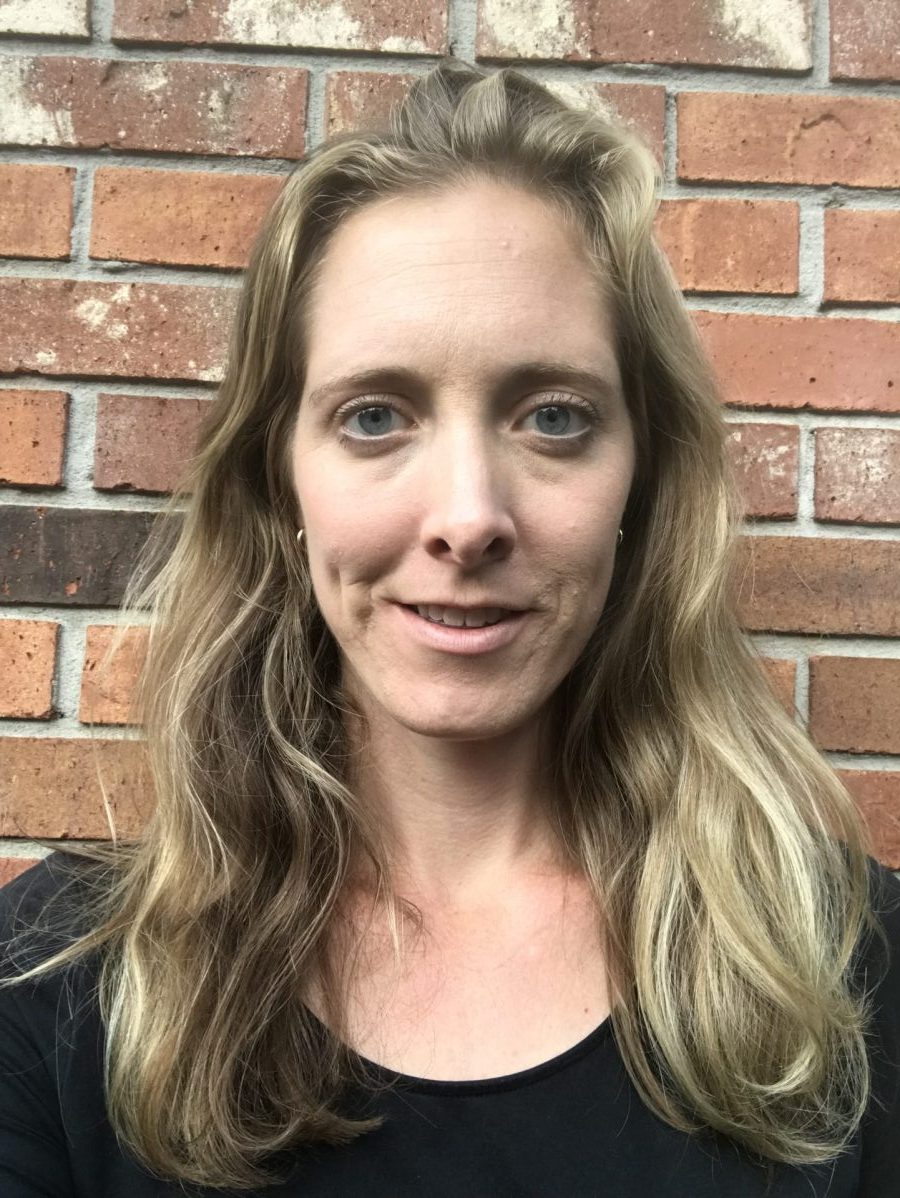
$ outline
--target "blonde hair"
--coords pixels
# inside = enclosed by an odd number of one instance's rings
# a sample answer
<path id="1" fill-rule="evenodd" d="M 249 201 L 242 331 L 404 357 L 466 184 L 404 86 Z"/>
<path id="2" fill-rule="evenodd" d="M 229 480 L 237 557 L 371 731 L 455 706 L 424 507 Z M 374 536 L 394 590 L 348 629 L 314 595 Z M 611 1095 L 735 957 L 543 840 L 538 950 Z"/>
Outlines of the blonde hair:
<path id="1" fill-rule="evenodd" d="M 339 1028 L 342 996 L 325 952 L 353 853 L 371 861 L 387 906 L 396 902 L 380 837 L 347 782 L 345 726 L 336 646 L 317 609 L 304 556 L 296 551 L 296 507 L 286 453 L 303 383 L 305 308 L 331 231 L 354 210 L 377 198 L 484 176 L 530 188 L 576 223 L 613 307 L 619 364 L 637 443 L 636 471 L 605 611 L 561 691 L 556 784 L 560 841 L 591 883 L 604 918 L 614 1037 L 640 1097 L 661 1120 L 685 1132 L 713 1129 L 767 1162 L 822 1163 L 845 1151 L 870 1099 L 865 997 L 855 992 L 849 965 L 863 925 L 876 928 L 867 893 L 867 833 L 853 801 L 834 771 L 782 707 L 734 613 L 732 570 L 743 513 L 729 467 L 718 390 L 671 270 L 653 235 L 659 177 L 652 153 L 616 120 L 570 104 L 515 69 L 489 71 L 448 59 L 416 81 L 384 130 L 338 135 L 316 148 L 289 178 L 260 233 L 245 280 L 224 380 L 203 430 L 191 472 L 159 523 L 127 591 L 123 612 L 150 613 L 149 647 L 139 701 L 156 804 L 138 841 L 97 847 L 83 876 L 89 929 L 25 978 L 100 951 L 100 1001 L 107 1032 L 105 1073 L 110 1119 L 122 1140 L 151 1170 L 208 1186 L 260 1186 L 273 1179 L 271 1160 L 305 1141 L 345 1142 L 375 1126 L 339 1110 L 354 1058 L 335 1034 L 324 1033 L 300 1000 L 304 979 L 321 975 Z"/>

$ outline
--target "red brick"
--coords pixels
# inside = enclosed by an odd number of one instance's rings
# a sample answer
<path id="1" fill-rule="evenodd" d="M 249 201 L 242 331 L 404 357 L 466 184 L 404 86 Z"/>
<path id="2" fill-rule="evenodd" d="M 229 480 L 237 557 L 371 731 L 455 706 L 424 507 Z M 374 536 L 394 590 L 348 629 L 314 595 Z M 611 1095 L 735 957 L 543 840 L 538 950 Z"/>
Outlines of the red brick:
<path id="1" fill-rule="evenodd" d="M 900 660 L 827 656 L 810 657 L 809 725 L 811 736 L 821 748 L 834 751 L 885 753 L 900 753 L 900 706 L 896 701 L 900 690 Z"/>
<path id="2" fill-rule="evenodd" d="M 136 838 L 152 808 L 152 788 L 143 741 L 88 737 L 75 739 L 6 737 L 0 757 L 0 836 L 33 838 L 110 839 L 98 772 L 104 783 L 118 837 Z"/>
<path id="3" fill-rule="evenodd" d="M 183 476 L 187 462 L 193 453 L 200 425 L 209 408 L 209 400 L 181 398 L 101 394 L 98 398 L 96 439 L 93 478 L 96 489 L 165 493 L 173 491 Z"/>
<path id="4" fill-rule="evenodd" d="M 25 718 L 48 719 L 55 715 L 52 695 L 59 624 L 51 621 L 21 620 L 0 620 L 0 716 L 8 718 Z"/>
<path id="5" fill-rule="evenodd" d="M 787 20 L 781 13 L 777 22 L 751 4 L 724 6 L 712 0 L 670 0 L 664 5 L 655 0 L 631 0 L 626 4 L 602 4 L 587 0 L 545 6 L 501 4 L 494 0 L 479 0 L 476 51 L 479 58 L 606 62 L 667 63 L 767 69 L 778 71 L 807 71 L 811 65 L 809 0 L 791 6 Z"/>
<path id="6" fill-rule="evenodd" d="M 681 289 L 692 292 L 796 294 L 798 289 L 799 209 L 797 203 L 740 199 L 662 200 L 656 220 L 656 231 L 661 245 L 669 257 Z"/>
<path id="7" fill-rule="evenodd" d="M 12 389 L 0 391 L 0 483 L 29 487 L 60 487 L 63 482 L 63 465 L 69 395 L 63 392 Z"/>
<path id="8" fill-rule="evenodd" d="M 900 342 L 896 324 L 863 318 L 782 316 L 694 311 L 692 315 L 713 363 L 728 404 L 754 408 L 810 409 L 824 411 L 900 412 Z"/>
<path id="9" fill-rule="evenodd" d="M 825 209 L 825 276 L 824 297 L 825 301 L 850 302 L 900 303 L 900 211 L 879 210 Z"/>
<path id="10" fill-rule="evenodd" d="M 28 372 L 86 377 L 158 378 L 215 381 L 221 378 L 227 347 L 227 339 L 237 294 L 234 288 L 22 278 L 0 279 L 0 309 L 5 314 L 0 326 L 0 373 Z"/>
<path id="11" fill-rule="evenodd" d="M 841 769 L 836 771 L 840 779 L 850 792 L 865 821 L 874 843 L 876 858 L 889 869 L 900 870 L 900 770 L 861 770 Z"/>
<path id="12" fill-rule="evenodd" d="M 761 662 L 774 691 L 789 715 L 794 716 L 795 712 L 795 697 L 796 663 L 790 659 L 760 658 Z"/>
<path id="13" fill-rule="evenodd" d="M 856 96 L 749 93 L 735 92 L 681 92 L 677 99 L 678 131 L 678 179 L 697 182 L 720 181 L 807 184 L 841 184 L 860 187 L 887 188 L 900 186 L 900 100 Z"/>
<path id="14" fill-rule="evenodd" d="M 148 629 L 141 627 L 129 628 L 115 653 L 110 652 L 116 630 L 116 625 L 90 625 L 87 630 L 81 686 L 79 720 L 86 723 L 123 725 L 137 723 L 137 714 L 134 705 L 135 688 L 146 656 Z"/>
<path id="15" fill-rule="evenodd" d="M 830 54 L 832 79 L 858 79 L 900 81 L 900 7 L 895 0 L 830 0 Z"/>
<path id="16" fill-rule="evenodd" d="M 743 535 L 739 543 L 734 580 L 739 616 L 749 631 L 817 634 L 822 633 L 883 636 L 900 636 L 900 541 L 788 536 Z"/>
<path id="17" fill-rule="evenodd" d="M 0 857 L 0 886 L 4 886 L 20 875 L 40 862 L 41 857 Z"/>
<path id="18" fill-rule="evenodd" d="M 0 59 L 0 92 L 7 100 L 0 108 L 0 144 L 119 149 L 272 157 L 299 158 L 303 153 L 308 72 L 299 68 L 250 66 L 171 59 L 160 61 L 45 56 Z"/>
<path id="19" fill-rule="evenodd" d="M 89 0 L 17 0 L 11 6 L 0 4 L 0 34 L 42 36 L 55 38 L 86 39 L 90 37 Z"/>
<path id="20" fill-rule="evenodd" d="M 728 446 L 731 463 L 745 503 L 745 515 L 758 518 L 783 518 L 795 516 L 797 512 L 797 485 L 799 430 L 793 425 L 749 423 L 731 423 L 728 427 Z"/>
<path id="21" fill-rule="evenodd" d="M 0 256 L 45 259 L 67 259 L 70 255 L 70 233 L 72 221 L 74 168 L 53 166 L 6 164 L 0 166 Z"/>
<path id="22" fill-rule="evenodd" d="M 94 175 L 93 212 L 90 253 L 93 258 L 185 265 L 239 268 L 247 265 L 250 248 L 266 213 L 284 184 L 278 176 L 117 168 L 100 168 Z"/>
<path id="23" fill-rule="evenodd" d="M 447 54 L 447 0 L 407 0 L 402 6 L 395 4 L 373 4 L 368 0 L 345 0 L 339 5 L 314 6 L 302 3 L 271 4 L 172 4 L 170 0 L 117 0 L 112 35 L 113 41 L 181 45 L 265 46 L 399 54 Z"/>
<path id="24" fill-rule="evenodd" d="M 401 100 L 416 76 L 411 74 L 386 74 L 377 72 L 338 71 L 328 74 L 326 85 L 326 134 L 330 136 L 344 131 L 385 126 L 392 105 Z M 665 90 L 664 86 L 623 83 L 575 83 L 568 81 L 548 83 L 549 87 L 563 98 L 579 104 L 593 104 L 614 115 L 640 135 L 661 163 L 663 158 L 665 111 Z"/>
<path id="25" fill-rule="evenodd" d="M 830 428 L 815 430 L 815 517 L 820 520 L 859 522 L 873 524 L 900 524 L 900 429 Z"/>

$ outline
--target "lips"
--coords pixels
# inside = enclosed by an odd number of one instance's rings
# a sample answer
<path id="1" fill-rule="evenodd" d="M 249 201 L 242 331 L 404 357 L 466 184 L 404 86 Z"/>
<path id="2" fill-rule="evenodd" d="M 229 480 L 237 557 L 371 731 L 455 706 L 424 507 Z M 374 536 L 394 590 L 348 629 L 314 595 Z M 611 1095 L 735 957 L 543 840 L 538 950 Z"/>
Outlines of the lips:
<path id="1" fill-rule="evenodd" d="M 402 625 L 413 640 L 429 650 L 465 656 L 485 654 L 504 647 L 517 638 L 528 617 L 528 613 L 523 611 L 508 611 L 504 617 L 494 623 L 486 623 L 481 626 L 450 625 L 420 615 L 415 606 L 395 602 L 390 607 L 402 621 Z"/>

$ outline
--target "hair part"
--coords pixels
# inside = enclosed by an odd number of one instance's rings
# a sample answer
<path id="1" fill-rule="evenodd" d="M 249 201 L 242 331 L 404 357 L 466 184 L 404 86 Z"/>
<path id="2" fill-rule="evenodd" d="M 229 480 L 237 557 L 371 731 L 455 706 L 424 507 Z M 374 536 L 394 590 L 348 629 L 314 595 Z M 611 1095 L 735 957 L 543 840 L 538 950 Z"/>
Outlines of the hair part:
<path id="1" fill-rule="evenodd" d="M 264 1186 L 280 1153 L 314 1140 L 340 1144 L 378 1125 L 341 1107 L 357 1065 L 342 1041 L 345 964 L 330 952 L 353 857 L 371 860 L 382 904 L 399 936 L 404 919 L 379 828 L 353 792 L 345 721 L 358 714 L 341 690 L 338 650 L 316 606 L 305 558 L 295 551 L 296 506 L 288 450 L 303 384 L 309 304 L 330 235 L 351 213 L 377 200 L 489 178 L 524 188 L 557 207 L 582 237 L 614 315 L 617 356 L 637 447 L 636 470 L 605 610 L 558 696 L 557 814 L 561 843 L 593 887 L 603 919 L 614 1035 L 641 1100 L 664 1122 L 686 1132 L 719 1132 L 768 1165 L 823 1163 L 846 1151 L 870 1098 L 865 1001 L 853 988 L 849 966 L 863 926 L 876 929 L 867 892 L 868 835 L 855 804 L 833 769 L 783 708 L 734 612 L 733 574 L 742 510 L 728 460 L 718 388 L 666 257 L 652 235 L 660 174 L 650 150 L 615 119 L 567 103 L 516 69 L 487 70 L 448 59 L 415 82 L 385 129 L 337 136 L 316 147 L 287 180 L 258 238 L 243 287 L 223 383 L 204 426 L 191 470 L 160 519 L 126 593 L 123 614 L 150 619 L 149 647 L 138 700 L 155 803 L 139 841 L 82 851 L 89 930 L 19 981 L 101 950 L 100 1000 L 107 1031 L 105 1079 L 111 1121 L 126 1146 L 160 1175 L 211 1186 Z M 311 977 L 321 980 L 333 1032 L 327 1033 L 300 1000 Z"/>

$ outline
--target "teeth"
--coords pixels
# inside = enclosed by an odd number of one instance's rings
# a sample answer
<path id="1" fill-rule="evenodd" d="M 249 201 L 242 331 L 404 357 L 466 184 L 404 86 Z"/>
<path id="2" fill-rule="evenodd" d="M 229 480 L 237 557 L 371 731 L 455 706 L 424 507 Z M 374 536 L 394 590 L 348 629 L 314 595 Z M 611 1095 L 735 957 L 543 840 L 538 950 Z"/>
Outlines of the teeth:
<path id="1" fill-rule="evenodd" d="M 434 622 L 456 627 L 481 627 L 499 622 L 506 613 L 503 609 L 495 608 L 474 609 L 465 611 L 461 609 L 419 605 L 417 609 L 419 615 Z"/>

